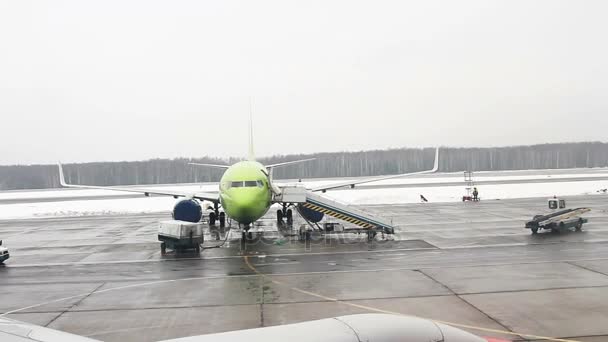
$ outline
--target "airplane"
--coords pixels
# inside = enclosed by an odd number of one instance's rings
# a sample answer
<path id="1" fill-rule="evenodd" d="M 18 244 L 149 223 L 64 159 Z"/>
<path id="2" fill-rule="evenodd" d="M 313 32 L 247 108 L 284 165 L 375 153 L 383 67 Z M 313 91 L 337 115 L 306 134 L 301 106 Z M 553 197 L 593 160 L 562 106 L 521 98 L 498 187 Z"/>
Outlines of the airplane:
<path id="1" fill-rule="evenodd" d="M 293 342 L 315 341 L 342 342 L 360 341 L 377 342 L 389 341 L 412 342 L 430 341 L 439 342 L 509 342 L 501 339 L 482 338 L 446 324 L 412 316 L 389 314 L 369 313 L 371 314 L 356 314 L 290 324 L 186 337 L 168 340 L 162 342 L 212 342 L 233 341 L 274 342 L 285 341 L 286 337 Z M 0 316 L 0 340 L 4 342 L 29 342 L 33 341 L 42 342 L 100 342 L 94 339 L 17 321 Z"/>
<path id="2" fill-rule="evenodd" d="M 277 220 L 281 222 L 284 218 L 291 224 L 293 213 L 289 206 L 294 206 L 305 219 L 316 223 L 320 221 L 325 213 L 368 228 L 389 226 L 380 220 L 353 208 L 343 207 L 322 196 L 316 196 L 313 204 L 307 204 L 305 198 L 314 196 L 311 194 L 349 186 L 353 189 L 356 185 L 407 176 L 433 173 L 438 170 L 439 148 L 435 151 L 434 167 L 430 170 L 346 181 L 306 189 L 301 194 L 301 201 L 287 201 L 282 194 L 294 187 L 275 183 L 273 179 L 273 170 L 277 168 L 313 160 L 309 159 L 291 161 L 268 165 L 264 165 L 256 161 L 253 146 L 253 134 L 252 123 L 250 119 L 249 132 L 249 148 L 247 160 L 238 162 L 230 166 L 226 165 L 191 163 L 190 165 L 217 168 L 226 170 L 220 180 L 218 193 L 204 192 L 188 192 L 154 189 L 70 184 L 66 182 L 62 165 L 58 163 L 60 183 L 62 187 L 73 188 L 96 189 L 141 193 L 146 196 L 155 195 L 172 196 L 176 199 L 182 197 L 186 199 L 176 203 L 173 209 L 173 219 L 191 222 L 199 222 L 203 216 L 200 201 L 212 202 L 213 210 L 209 215 L 209 222 L 212 226 L 217 219 L 223 228 L 227 217 L 235 221 L 243 228 L 242 239 L 251 239 L 250 225 L 265 215 L 273 204 L 278 203 L 283 206 L 277 213 Z"/>

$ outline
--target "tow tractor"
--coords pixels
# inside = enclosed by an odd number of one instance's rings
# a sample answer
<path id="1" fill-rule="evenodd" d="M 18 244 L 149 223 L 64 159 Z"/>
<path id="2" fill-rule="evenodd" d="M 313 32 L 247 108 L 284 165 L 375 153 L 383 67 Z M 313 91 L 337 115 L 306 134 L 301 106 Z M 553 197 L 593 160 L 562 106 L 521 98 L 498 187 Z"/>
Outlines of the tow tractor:
<path id="1" fill-rule="evenodd" d="M 10 257 L 8 249 L 4 247 L 2 247 L 2 240 L 0 240 L 0 264 L 1 264 Z"/>
<path id="2" fill-rule="evenodd" d="M 581 217 L 581 215 L 592 210 L 588 208 L 582 208 L 566 209 L 566 201 L 555 197 L 548 200 L 548 207 L 553 211 L 547 214 L 535 215 L 532 220 L 526 223 L 525 227 L 531 230 L 532 234 L 536 234 L 541 229 L 550 230 L 553 232 L 561 232 L 573 228 L 577 231 L 581 231 L 583 225 L 589 221 L 585 218 Z"/>

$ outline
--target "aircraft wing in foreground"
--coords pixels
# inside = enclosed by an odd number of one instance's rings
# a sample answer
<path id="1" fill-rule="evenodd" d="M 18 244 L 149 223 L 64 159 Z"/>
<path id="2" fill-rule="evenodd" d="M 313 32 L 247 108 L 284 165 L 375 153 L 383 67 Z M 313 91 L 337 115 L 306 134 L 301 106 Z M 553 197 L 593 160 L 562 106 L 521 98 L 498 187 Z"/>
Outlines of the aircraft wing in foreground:
<path id="1" fill-rule="evenodd" d="M 357 342 L 361 341 L 378 342 L 398 341 L 403 342 L 474 342 L 501 341 L 494 339 L 485 339 L 451 326 L 417 317 L 385 314 L 359 314 L 291 324 L 187 337 L 163 341 L 167 342 L 212 342 L 235 341 L 262 342 L 283 342 L 288 335 L 290 342 L 324 341 L 329 342 Z M 0 315 L 0 340 L 4 342 L 100 342 L 93 339 L 3 318 Z"/>

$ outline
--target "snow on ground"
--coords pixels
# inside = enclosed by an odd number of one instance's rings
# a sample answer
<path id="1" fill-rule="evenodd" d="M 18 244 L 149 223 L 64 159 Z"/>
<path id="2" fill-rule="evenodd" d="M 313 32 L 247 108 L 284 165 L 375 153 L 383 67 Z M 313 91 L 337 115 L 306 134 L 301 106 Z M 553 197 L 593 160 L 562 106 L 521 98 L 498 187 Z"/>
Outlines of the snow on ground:
<path id="1" fill-rule="evenodd" d="M 430 202 L 456 202 L 461 201 L 465 191 L 463 186 L 445 186 L 443 187 L 425 187 L 399 188 L 367 189 L 327 192 L 325 195 L 343 203 L 354 204 L 387 204 L 410 203 L 419 203 L 421 194 Z M 478 186 L 479 194 L 482 200 L 488 200 L 541 197 L 584 195 L 587 194 L 597 194 L 599 189 L 608 188 L 608 181 L 580 181 L 575 182 L 532 183 L 516 184 L 497 184 Z"/>
<path id="2" fill-rule="evenodd" d="M 491 181 L 545 180 L 558 179 L 567 179 L 601 177 L 608 177 L 608 168 L 596 168 L 594 169 L 577 169 L 573 173 L 555 174 L 561 170 L 522 170 L 495 172 L 476 172 L 473 179 L 478 182 Z M 42 190 L 0 191 L 0 200 L 46 198 L 75 197 L 110 196 L 122 196 L 130 194 L 129 192 L 114 191 L 95 189 L 46 189 Z M 450 173 L 439 173 L 423 176 L 398 178 L 374 182 L 369 185 L 428 184 L 454 182 L 464 182 L 463 172 L 452 172 Z M 218 183 L 202 183 L 200 184 L 178 184 L 123 186 L 123 187 L 144 188 L 152 190 L 156 189 L 161 191 L 169 189 L 186 192 L 218 192 Z M 356 177 L 354 178 L 338 178 L 317 180 L 313 179 L 304 180 L 304 185 L 311 188 L 339 182 L 367 177 Z M 297 184 L 293 181 L 277 180 L 277 184 Z M 516 173 L 533 173 L 520 175 Z M 562 170 L 572 172 L 574 170 Z"/>
<path id="3" fill-rule="evenodd" d="M 598 190 L 608 188 L 608 181 L 600 180 L 561 182 L 550 182 L 551 179 L 583 178 L 608 176 L 607 169 L 593 170 L 564 174 L 545 174 L 544 169 L 535 174 L 518 175 L 510 172 L 475 175 L 474 181 L 493 180 L 513 181 L 532 179 L 539 180 L 539 183 L 502 184 L 478 185 L 481 200 L 539 197 L 568 196 L 590 194 L 598 194 Z M 127 198 L 61 201 L 5 204 L 0 205 L 0 219 L 17 219 L 38 217 L 75 216 L 164 212 L 169 212 L 177 201 L 171 197 L 145 197 L 139 198 Z M 442 186 L 399 188 L 369 189 L 361 188 L 352 190 L 328 191 L 325 195 L 338 201 L 351 204 L 382 204 L 419 203 L 421 193 L 431 202 L 460 202 L 465 192 L 462 172 L 420 177 L 415 177 L 382 181 L 373 184 L 423 184 L 462 181 L 462 186 Z M 0 192 L 0 200 L 21 199 L 103 196 L 124 195 L 129 193 L 103 190 L 54 189 L 53 190 L 17 191 Z M 150 187 L 162 190 L 172 189 L 186 192 L 195 191 L 217 192 L 217 184 L 206 183 L 199 185 L 194 184 L 170 185 L 155 185 Z M 331 183 L 341 182 L 345 179 L 337 179 L 306 182 L 308 188 Z"/>
<path id="4" fill-rule="evenodd" d="M 535 170 L 538 174 L 512 175 L 509 174 L 523 171 L 504 171 L 499 173 L 506 175 L 497 176 L 495 172 L 475 172 L 473 176 L 475 182 L 500 181 L 508 181 L 510 182 L 524 180 L 536 180 L 540 181 L 544 180 L 561 179 L 593 178 L 602 177 L 608 177 L 608 170 L 604 168 L 599 169 L 590 169 L 594 172 L 580 173 L 556 174 L 541 174 L 544 172 L 551 172 L 555 170 Z M 454 172 L 450 173 L 439 173 L 422 176 L 418 176 L 389 179 L 375 182 L 370 184 L 379 185 L 425 184 L 464 182 L 464 176 L 463 172 Z M 305 180 L 304 183 L 309 188 L 321 186 L 343 181 L 368 177 L 356 177 L 354 178 L 341 178 L 317 180 Z M 296 184 L 291 182 L 285 184 Z"/>
<path id="5" fill-rule="evenodd" d="M 118 196 L 131 195 L 134 193 L 120 191 L 116 191 L 96 189 L 70 189 L 64 188 L 62 189 L 26 190 L 0 192 L 0 200 L 21 199 L 49 198 L 72 197 L 111 196 Z M 179 184 L 171 185 L 153 185 L 145 186 L 146 189 L 153 190 L 166 191 L 168 187 L 173 190 L 187 192 L 194 192 L 198 191 L 203 192 L 218 192 L 218 187 L 217 183 L 207 183 L 200 185 L 183 185 Z M 125 187 L 131 187 L 135 189 L 141 188 L 143 186 L 122 186 Z"/>
<path id="6" fill-rule="evenodd" d="M 50 202 L 23 203 L 0 205 L 0 219 L 21 219 L 28 218 L 59 217 L 86 216 L 110 214 L 129 214 L 161 212 L 169 212 L 173 207 L 177 200 L 171 197 L 144 197 L 140 198 L 88 200 L 81 200 Z"/>

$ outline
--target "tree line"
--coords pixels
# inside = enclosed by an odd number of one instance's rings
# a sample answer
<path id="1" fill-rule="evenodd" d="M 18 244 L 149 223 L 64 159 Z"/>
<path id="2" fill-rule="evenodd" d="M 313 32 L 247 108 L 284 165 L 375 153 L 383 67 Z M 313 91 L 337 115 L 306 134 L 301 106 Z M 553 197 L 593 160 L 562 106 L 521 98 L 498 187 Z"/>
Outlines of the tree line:
<path id="1" fill-rule="evenodd" d="M 478 171 L 603 167 L 608 166 L 608 143 L 594 142 L 583 142 L 579 143 L 565 143 L 483 148 L 440 148 L 440 171 L 447 172 L 470 170 Z M 434 148 L 399 148 L 395 149 L 349 152 L 339 152 L 304 154 L 278 155 L 259 159 L 262 164 L 271 164 L 300 159 L 316 158 L 314 161 L 276 169 L 274 175 L 278 179 L 373 176 L 413 172 L 432 168 L 434 160 Z M 218 181 L 224 170 L 211 168 L 191 166 L 190 162 L 230 165 L 242 159 L 236 158 L 223 159 L 208 157 L 198 158 L 153 159 L 141 161 L 76 163 L 63 165 L 67 182 L 79 184 L 106 185 L 157 184 L 212 182 Z M 59 186 L 57 165 L 10 165 L 0 167 L 0 190 L 55 188 Z"/>

